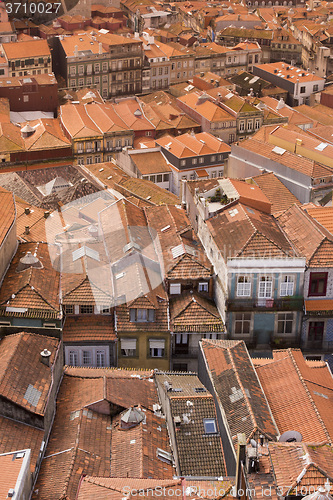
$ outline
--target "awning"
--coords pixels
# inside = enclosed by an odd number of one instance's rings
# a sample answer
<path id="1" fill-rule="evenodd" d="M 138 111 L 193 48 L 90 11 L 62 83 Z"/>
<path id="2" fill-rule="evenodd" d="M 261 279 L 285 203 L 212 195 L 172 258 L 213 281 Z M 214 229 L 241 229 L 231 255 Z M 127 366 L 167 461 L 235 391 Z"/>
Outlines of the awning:
<path id="1" fill-rule="evenodd" d="M 155 348 L 160 349 L 160 348 L 164 349 L 165 347 L 165 340 L 163 339 L 149 339 L 149 346 L 151 349 Z"/>
<path id="2" fill-rule="evenodd" d="M 314 299 L 312 300 L 305 300 L 305 307 L 306 313 L 315 312 L 330 312 L 330 314 L 333 310 L 333 299 Z"/>
<path id="3" fill-rule="evenodd" d="M 121 345 L 121 349 L 136 349 L 136 344 L 137 340 L 135 339 L 120 339 Z"/>

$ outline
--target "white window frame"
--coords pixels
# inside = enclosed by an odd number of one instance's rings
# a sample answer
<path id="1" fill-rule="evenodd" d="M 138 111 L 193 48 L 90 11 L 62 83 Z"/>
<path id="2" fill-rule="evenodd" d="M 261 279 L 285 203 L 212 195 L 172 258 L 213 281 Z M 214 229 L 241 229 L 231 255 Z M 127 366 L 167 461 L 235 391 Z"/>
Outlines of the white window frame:
<path id="1" fill-rule="evenodd" d="M 272 298 L 273 286 L 273 282 L 272 277 L 268 276 L 261 276 L 259 279 L 258 294 L 258 298 L 261 299 L 270 299 Z"/>
<path id="2" fill-rule="evenodd" d="M 208 282 L 199 282 L 198 287 L 198 291 L 201 292 L 208 292 L 209 288 L 209 286 Z"/>
<path id="3" fill-rule="evenodd" d="M 250 297 L 251 295 L 251 280 L 249 276 L 243 275 L 237 277 L 237 288 L 236 293 L 237 297 Z"/>
<path id="4" fill-rule="evenodd" d="M 282 280 L 280 284 L 280 295 L 281 297 L 292 296 L 294 295 L 294 276 L 291 275 L 287 275 L 282 278 Z"/>
<path id="5" fill-rule="evenodd" d="M 165 356 L 165 339 L 149 339 L 149 347 L 150 357 L 153 358 L 160 358 Z"/>

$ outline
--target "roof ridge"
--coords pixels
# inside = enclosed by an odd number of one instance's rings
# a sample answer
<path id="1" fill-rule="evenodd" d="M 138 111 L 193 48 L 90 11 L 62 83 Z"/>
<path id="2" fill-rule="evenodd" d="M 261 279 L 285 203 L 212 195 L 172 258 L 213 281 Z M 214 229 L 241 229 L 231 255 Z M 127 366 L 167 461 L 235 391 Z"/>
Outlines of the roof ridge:
<path id="1" fill-rule="evenodd" d="M 80 414 L 77 428 L 76 433 L 76 437 L 74 446 L 71 449 L 72 454 L 72 458 L 68 468 L 68 470 L 64 484 L 63 491 L 63 495 L 67 497 L 67 491 L 74 467 L 75 461 L 77 455 L 78 449 L 81 426 L 83 415 L 83 408 L 80 409 Z"/>
<path id="2" fill-rule="evenodd" d="M 253 426 L 254 429 L 258 427 L 255 416 L 252 410 L 251 403 L 250 405 L 249 399 L 246 393 L 243 385 L 241 381 L 237 370 L 235 364 L 232 353 L 231 347 L 227 347 L 227 350 L 229 353 L 231 361 L 234 371 L 236 378 L 242 390 L 243 395 L 246 402 L 247 407 L 252 420 Z"/>
<path id="3" fill-rule="evenodd" d="M 332 445 L 332 441 L 329 433 L 317 407 L 314 400 L 313 399 L 305 381 L 294 357 L 291 348 L 289 348 L 288 351 L 289 356 L 291 359 L 296 371 L 303 386 L 309 399 L 312 406 L 323 429 L 325 433 L 328 438 L 328 442 Z"/>

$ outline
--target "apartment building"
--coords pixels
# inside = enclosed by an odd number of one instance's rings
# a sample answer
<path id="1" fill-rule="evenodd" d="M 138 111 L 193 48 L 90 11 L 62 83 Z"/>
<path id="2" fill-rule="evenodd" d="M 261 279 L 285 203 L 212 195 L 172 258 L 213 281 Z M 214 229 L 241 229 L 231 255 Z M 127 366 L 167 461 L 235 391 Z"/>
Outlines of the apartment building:
<path id="1" fill-rule="evenodd" d="M 167 44 L 159 43 L 159 48 L 165 55 L 169 60 L 171 64 L 170 84 L 173 84 L 182 82 L 186 82 L 193 77 L 194 73 L 195 59 L 195 53 L 193 49 L 184 46 L 178 43 L 171 42 Z"/>
<path id="2" fill-rule="evenodd" d="M 5 43 L 1 45 L 1 53 L 5 59 L 8 69 L 8 76 L 13 77 L 31 76 L 32 75 L 48 74 L 52 72 L 52 61 L 50 49 L 46 40 L 25 40 L 27 41 Z"/>
<path id="3" fill-rule="evenodd" d="M 60 73 L 65 79 L 68 87 L 73 89 L 93 86 L 98 89 L 103 98 L 119 95 L 127 95 L 141 92 L 142 64 L 143 59 L 142 46 L 142 41 L 107 33 L 94 36 L 86 33 L 63 38 L 60 42 L 61 47 L 59 51 Z"/>
<path id="4" fill-rule="evenodd" d="M 144 66 L 142 74 L 142 91 L 145 92 L 153 91 L 157 89 L 166 89 L 170 86 L 171 68 L 171 62 L 170 60 L 154 41 L 154 37 L 148 36 L 144 38 L 143 48 L 144 52 Z"/>

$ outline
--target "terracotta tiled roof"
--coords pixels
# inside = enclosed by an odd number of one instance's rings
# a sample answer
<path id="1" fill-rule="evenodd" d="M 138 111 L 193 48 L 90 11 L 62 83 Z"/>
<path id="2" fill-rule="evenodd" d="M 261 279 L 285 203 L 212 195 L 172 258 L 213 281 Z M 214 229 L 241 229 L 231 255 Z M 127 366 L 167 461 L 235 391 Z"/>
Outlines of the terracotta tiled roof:
<path id="1" fill-rule="evenodd" d="M 76 342 L 100 342 L 98 341 L 108 342 L 115 341 L 116 337 L 114 329 L 114 324 L 113 315 L 82 315 L 78 316 L 67 316 L 63 328 L 63 343 Z"/>
<path id="2" fill-rule="evenodd" d="M 196 293 L 191 293 L 189 292 L 181 295 L 172 297 L 170 301 L 170 310 L 171 328 L 173 332 L 224 332 L 224 327 L 223 322 L 213 301 L 203 297 Z"/>
<path id="3" fill-rule="evenodd" d="M 309 492 L 317 491 L 319 486 L 324 487 L 327 477 L 332 484 L 333 477 L 332 473 L 333 467 L 333 456 L 331 446 L 324 444 L 307 444 L 303 443 L 269 443 L 269 451 L 270 457 L 273 467 L 276 485 L 286 497 L 289 491 L 291 495 L 295 495 L 295 489 L 297 485 L 298 492 L 302 488 Z M 331 494 L 333 489 L 331 485 Z"/>
<path id="4" fill-rule="evenodd" d="M 180 474 L 186 476 L 197 476 L 220 477 L 226 475 L 226 468 L 221 438 L 219 432 L 207 435 L 204 425 L 204 419 L 209 418 L 216 419 L 216 411 L 213 397 L 205 388 L 198 378 L 196 374 L 184 374 L 164 373 L 156 376 L 160 390 L 165 391 L 165 395 L 169 400 L 172 419 L 178 415 L 182 420 L 181 427 L 175 430 L 175 438 L 177 446 L 177 453 L 180 471 Z M 170 391 L 165 388 L 165 382 L 167 382 L 176 390 Z M 185 415 L 190 420 L 186 423 Z M 201 392 L 197 392 L 196 388 L 200 388 Z"/>
<path id="5" fill-rule="evenodd" d="M 45 228 L 45 222 L 46 220 L 44 216 L 45 210 L 43 209 L 16 199 L 15 202 L 17 215 L 17 219 L 16 224 L 17 234 L 21 241 L 30 242 L 46 242 L 47 240 Z M 30 233 L 26 234 L 26 227 L 29 226 L 29 232 Z M 25 213 L 28 208 L 29 213 Z"/>
<path id="6" fill-rule="evenodd" d="M 309 215 L 315 219 L 323 226 L 329 231 L 333 234 L 333 207 L 317 207 L 315 208 L 307 208 L 306 210 Z"/>
<path id="7" fill-rule="evenodd" d="M 237 433 L 245 433 L 247 440 L 262 433 L 270 440 L 275 438 L 279 433 L 266 398 L 261 386 L 245 345 L 244 341 L 202 340 L 201 345 L 202 351 L 205 357 L 211 380 L 217 396 L 224 410 L 229 427 L 232 440 L 236 443 Z"/>
<path id="8" fill-rule="evenodd" d="M 283 211 L 287 209 L 294 204 L 300 206 L 301 204 L 299 201 L 289 190 L 278 178 L 274 173 L 266 173 L 258 176 L 252 177 L 255 182 L 261 189 L 268 198 L 272 204 L 271 211 L 272 215 L 276 215 Z"/>
<path id="9" fill-rule="evenodd" d="M 46 56 L 50 57 L 51 55 L 50 49 L 46 40 L 30 40 L 32 41 L 16 42 L 11 42 L 7 43 L 3 49 L 5 53 L 8 60 L 16 59 L 20 59 L 30 57 L 37 57 Z"/>
<path id="10" fill-rule="evenodd" d="M 20 244 L 3 281 L 0 293 L 0 304 L 4 307 L 9 307 L 26 308 L 28 316 L 34 309 L 39 310 L 42 315 L 50 315 L 56 317 L 60 314 L 59 299 L 59 273 L 53 268 L 50 257 L 48 245 L 43 243 L 24 243 Z M 17 270 L 21 258 L 25 256 L 27 252 L 30 252 L 38 258 L 43 266 L 41 269 L 30 267 L 18 273 Z"/>
<path id="11" fill-rule="evenodd" d="M 158 144 L 165 148 L 178 158 L 183 158 L 192 157 L 200 155 L 205 155 L 221 153 L 229 153 L 231 150 L 230 146 L 208 133 L 203 132 L 193 136 L 188 133 L 175 137 L 168 135 L 157 140 Z"/>
<path id="12" fill-rule="evenodd" d="M 186 213 L 182 208 L 169 205 L 157 207 L 146 207 L 145 212 L 149 225 L 156 234 L 159 244 L 158 255 L 163 271 L 169 279 L 193 279 L 194 275 L 197 279 L 211 277 L 211 265 L 205 254 L 204 250 L 201 244 L 194 234 L 190 222 Z"/>
<path id="13" fill-rule="evenodd" d="M 55 360 L 59 343 L 59 339 L 36 334 L 23 332 L 18 334 L 9 335 L 3 338 L 0 343 L 0 392 L 3 397 L 33 413 L 40 415 L 44 415 L 47 401 L 52 381 L 52 370 L 40 361 L 40 354 L 45 348 L 51 352 L 50 363 L 51 368 Z M 27 392 L 34 392 L 32 401 Z"/>
<path id="14" fill-rule="evenodd" d="M 39 457 L 40 450 L 44 436 L 44 430 L 7 418 L 0 416 L 0 453 L 8 453 L 14 450 L 31 449 L 30 471 L 34 473 Z"/>
<path id="15" fill-rule="evenodd" d="M 277 163 L 278 163 L 311 177 L 314 177 L 315 162 L 314 161 L 304 157 L 300 157 L 292 152 L 286 151 L 281 155 L 278 154 L 273 151 L 275 147 L 274 145 L 257 140 L 258 137 L 252 137 L 241 142 L 238 146 L 239 147 L 270 159 Z M 325 167 L 325 175 L 331 175 L 331 171 Z"/>
<path id="16" fill-rule="evenodd" d="M 199 98 L 201 94 L 194 92 L 187 95 L 178 98 L 179 102 L 184 104 L 199 114 L 206 119 L 212 122 L 217 122 L 234 121 L 235 119 L 233 116 L 209 100 L 205 100 L 203 103 L 203 100 Z"/>
<path id="17" fill-rule="evenodd" d="M 333 380 L 327 369 L 323 372 L 321 368 L 312 368 L 307 365 L 300 350 L 289 350 L 273 351 L 274 361 L 261 366 L 257 366 L 256 370 L 264 391 L 281 434 L 292 429 L 301 433 L 304 441 L 311 442 L 321 442 L 332 441 L 333 425 L 330 416 L 333 410 Z M 292 413 L 286 409 L 293 407 Z"/>
<path id="18" fill-rule="evenodd" d="M 169 164 L 161 152 L 157 151 L 154 152 L 140 152 L 137 154 L 133 154 L 132 155 L 130 151 L 130 157 L 132 161 L 136 166 L 139 172 L 143 175 L 149 175 L 157 173 L 171 173 L 171 168 Z"/>
<path id="19" fill-rule="evenodd" d="M 90 500 L 93 498 L 103 498 L 103 500 L 121 500 L 124 496 L 124 491 L 131 490 L 127 498 L 133 498 L 137 496 L 140 491 L 148 496 L 153 495 L 158 495 L 161 500 L 174 499 L 176 500 L 177 495 L 174 492 L 177 486 L 181 487 L 181 480 L 164 479 L 166 480 L 157 479 L 119 478 L 115 477 L 109 478 L 86 476 L 81 483 L 77 500 Z"/>
<path id="20" fill-rule="evenodd" d="M 0 215 L 0 240 L 1 244 L 2 244 L 7 235 L 7 234 L 15 220 L 15 207 L 13 194 L 2 188 L 0 188 L 0 208 L 1 206 Z"/>
<path id="21" fill-rule="evenodd" d="M 4 498 L 8 498 L 8 492 L 11 488 L 14 490 L 20 475 L 21 469 L 23 464 L 24 456 L 18 457 L 13 453 L 4 455 L 0 453 L 0 467 L 2 472 L 0 479 L 0 497 Z"/>
<path id="22" fill-rule="evenodd" d="M 274 256 L 279 257 L 291 255 L 294 253 L 293 249 L 283 233 L 278 226 L 274 218 L 270 215 L 252 208 L 247 207 L 239 203 L 237 203 L 232 206 L 228 206 L 217 215 L 206 221 L 211 234 L 220 250 L 223 254 L 230 257 L 243 256 L 258 256 L 265 257 Z"/>
<path id="23" fill-rule="evenodd" d="M 39 491 L 35 498 L 57 499 L 62 497 L 74 500 L 82 475 L 97 476 L 107 478 L 111 476 L 126 477 L 129 471 L 133 472 L 135 477 L 140 478 L 172 479 L 174 473 L 172 466 L 163 462 L 157 458 L 157 447 L 170 451 L 167 431 L 164 420 L 156 416 L 151 409 L 153 402 L 157 401 L 157 392 L 153 382 L 149 377 L 149 372 L 140 372 L 111 369 L 93 369 L 67 368 L 57 399 L 57 412 L 49 441 L 36 486 Z M 139 403 L 146 416 L 146 422 L 127 430 L 119 429 L 119 411 Z"/>
<path id="24" fill-rule="evenodd" d="M 331 266 L 333 261 L 333 241 L 331 233 L 319 224 L 298 206 L 294 205 L 278 216 L 278 221 L 283 230 L 296 249 L 298 253 L 305 257 L 308 263 L 314 266 L 319 265 L 319 267 L 328 265 Z"/>

